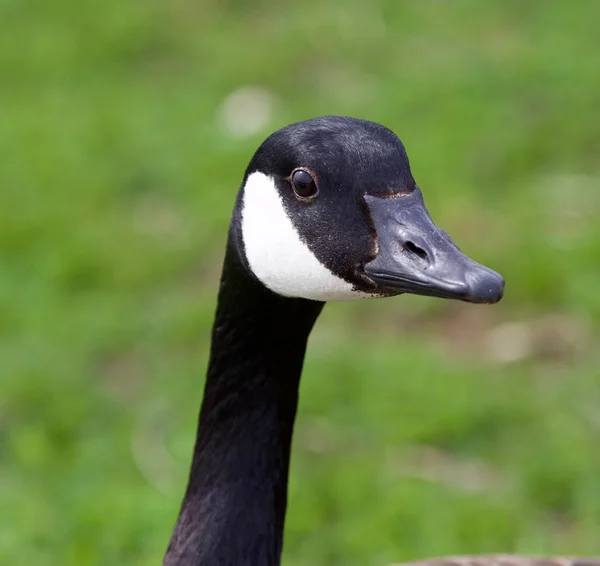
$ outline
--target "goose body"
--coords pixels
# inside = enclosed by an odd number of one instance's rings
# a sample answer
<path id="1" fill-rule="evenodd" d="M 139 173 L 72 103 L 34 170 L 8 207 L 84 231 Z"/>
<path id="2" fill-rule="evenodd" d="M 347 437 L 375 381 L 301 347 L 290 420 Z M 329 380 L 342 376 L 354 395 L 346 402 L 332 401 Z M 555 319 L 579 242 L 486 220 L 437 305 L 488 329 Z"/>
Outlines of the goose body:
<path id="1" fill-rule="evenodd" d="M 210 356 L 188 486 L 164 561 L 165 566 L 278 566 L 282 549 L 291 440 L 298 399 L 298 389 L 308 336 L 326 301 L 353 300 L 411 293 L 490 304 L 502 298 L 504 282 L 500 275 L 468 258 L 430 218 L 411 172 L 405 149 L 396 135 L 381 125 L 358 119 L 329 116 L 292 124 L 272 134 L 258 149 L 247 168 L 234 207 L 227 243 L 212 337 Z M 476 558 L 428 562 L 433 566 L 509 566 L 506 558 Z M 545 562 L 529 562 L 522 566 L 548 566 Z M 558 566 L 576 566 L 565 558 Z"/>
<path id="2" fill-rule="evenodd" d="M 392 566 L 600 566 L 600 557 L 592 557 L 588 558 L 559 556 L 537 556 L 515 555 L 489 555 L 457 556 L 430 559 L 391 565 Z"/>

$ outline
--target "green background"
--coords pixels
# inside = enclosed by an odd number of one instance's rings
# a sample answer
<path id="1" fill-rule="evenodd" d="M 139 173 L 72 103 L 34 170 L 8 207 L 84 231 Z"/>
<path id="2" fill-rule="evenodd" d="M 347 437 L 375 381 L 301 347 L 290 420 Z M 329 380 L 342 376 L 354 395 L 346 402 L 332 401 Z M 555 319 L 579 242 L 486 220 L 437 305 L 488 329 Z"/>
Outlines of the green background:
<path id="1" fill-rule="evenodd" d="M 493 308 L 414 297 L 327 306 L 310 340 L 294 446 L 284 558 L 285 565 L 379 565 L 441 553 L 518 552 L 600 553 L 600 158 L 600 1 L 300 1 L 292 3 L 194 0 L 1 1 L 0 8 L 0 563 L 14 565 L 158 564 L 171 533 L 186 480 L 200 399 L 226 229 L 236 190 L 252 152 L 270 131 L 290 122 L 322 114 L 347 114 L 382 122 L 402 137 L 432 216 L 468 254 L 500 271 L 507 280 L 506 298 Z M 248 116 L 265 119 L 242 130 Z"/>

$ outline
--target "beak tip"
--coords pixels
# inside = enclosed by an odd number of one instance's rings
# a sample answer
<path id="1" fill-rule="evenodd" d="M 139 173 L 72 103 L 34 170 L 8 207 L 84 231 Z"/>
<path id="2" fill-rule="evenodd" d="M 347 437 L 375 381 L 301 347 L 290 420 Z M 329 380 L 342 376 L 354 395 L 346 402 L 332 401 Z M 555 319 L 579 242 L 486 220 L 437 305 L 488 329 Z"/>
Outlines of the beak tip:
<path id="1" fill-rule="evenodd" d="M 469 291 L 466 300 L 473 303 L 490 304 L 494 304 L 498 302 L 503 298 L 505 285 L 504 278 L 498 273 L 485 267 L 483 270 L 477 270 L 469 279 Z"/>

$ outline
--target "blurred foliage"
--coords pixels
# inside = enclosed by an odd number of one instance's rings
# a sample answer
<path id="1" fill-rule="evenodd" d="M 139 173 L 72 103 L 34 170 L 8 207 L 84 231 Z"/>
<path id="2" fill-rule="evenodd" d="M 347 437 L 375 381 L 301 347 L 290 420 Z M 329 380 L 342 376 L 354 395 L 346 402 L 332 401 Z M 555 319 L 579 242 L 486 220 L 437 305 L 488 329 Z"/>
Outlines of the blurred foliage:
<path id="1" fill-rule="evenodd" d="M 284 561 L 286 565 L 378 565 L 436 554 L 509 551 L 600 554 L 600 355 L 597 346 L 600 329 L 600 167 L 600 65 L 597 28 L 600 4 L 593 0 L 516 2 L 308 0 L 290 3 L 203 0 L 58 2 L 4 0 L 0 5 L 0 423 L 0 563 L 50 565 L 159 564 L 176 517 L 185 484 L 201 393 L 225 233 L 236 189 L 252 152 L 270 131 L 290 122 L 321 114 L 348 114 L 382 122 L 402 136 L 432 215 L 469 254 L 501 271 L 507 279 L 507 298 L 497 307 L 480 307 L 414 297 L 328 306 L 312 337 L 304 377 L 293 459 Z M 245 113 L 229 114 L 231 94 L 250 86 L 267 94 L 264 120 L 240 132 Z"/>

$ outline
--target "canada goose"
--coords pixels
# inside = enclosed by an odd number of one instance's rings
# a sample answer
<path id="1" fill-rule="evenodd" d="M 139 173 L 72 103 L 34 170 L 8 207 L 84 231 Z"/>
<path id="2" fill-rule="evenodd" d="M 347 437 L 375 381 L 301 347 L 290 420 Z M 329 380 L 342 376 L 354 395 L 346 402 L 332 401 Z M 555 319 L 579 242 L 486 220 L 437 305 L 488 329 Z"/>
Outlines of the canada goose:
<path id="1" fill-rule="evenodd" d="M 308 336 L 326 301 L 381 297 L 409 293 L 482 303 L 496 303 L 503 296 L 504 282 L 500 275 L 465 256 L 447 234 L 433 224 L 412 175 L 405 149 L 396 135 L 382 125 L 351 118 L 329 116 L 292 124 L 272 134 L 258 149 L 247 168 L 234 208 L 225 254 L 204 394 L 188 485 L 164 562 L 165 566 L 272 566 L 280 564 L 286 506 L 290 447 L 298 398 L 298 388 Z"/>

